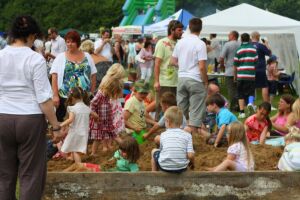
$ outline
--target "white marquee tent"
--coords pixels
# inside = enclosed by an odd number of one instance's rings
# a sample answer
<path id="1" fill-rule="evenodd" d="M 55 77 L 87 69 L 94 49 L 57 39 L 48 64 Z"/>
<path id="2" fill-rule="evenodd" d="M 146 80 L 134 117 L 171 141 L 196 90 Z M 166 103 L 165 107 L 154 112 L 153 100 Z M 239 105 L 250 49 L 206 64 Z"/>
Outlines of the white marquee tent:
<path id="1" fill-rule="evenodd" d="M 298 94 L 300 94 L 299 66 L 300 44 L 300 21 L 295 20 L 272 13 L 244 3 L 239 5 L 238 5 L 216 13 L 212 15 L 202 18 L 203 24 L 203 29 L 200 35 L 205 35 L 211 33 L 216 33 L 219 35 L 227 35 L 230 31 L 235 30 L 241 33 L 246 32 L 250 33 L 257 30 L 263 36 L 267 37 L 271 46 L 272 52 L 280 58 L 279 63 L 284 66 L 284 67 L 288 73 L 296 72 L 296 79 L 294 83 L 297 89 Z"/>

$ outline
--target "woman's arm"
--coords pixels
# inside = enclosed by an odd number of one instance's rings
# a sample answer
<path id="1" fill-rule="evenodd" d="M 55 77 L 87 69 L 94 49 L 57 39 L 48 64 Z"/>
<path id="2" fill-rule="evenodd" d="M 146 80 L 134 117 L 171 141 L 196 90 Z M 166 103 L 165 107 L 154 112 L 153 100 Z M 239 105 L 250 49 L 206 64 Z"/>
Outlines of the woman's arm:
<path id="1" fill-rule="evenodd" d="M 59 130 L 60 129 L 60 125 L 58 121 L 57 120 L 53 105 L 53 103 L 51 99 L 48 100 L 44 102 L 39 104 L 40 107 L 42 112 L 44 113 L 47 119 L 52 126 L 54 130 L 58 130 L 60 131 L 53 131 L 54 136 L 59 140 L 59 139 L 63 137 L 63 133 Z"/>
<path id="2" fill-rule="evenodd" d="M 90 78 L 91 78 L 91 86 L 90 91 L 94 96 L 94 93 L 96 89 L 96 74 L 92 74 Z"/>
<path id="3" fill-rule="evenodd" d="M 51 75 L 52 79 L 52 84 L 53 98 L 53 102 L 55 107 L 58 107 L 60 103 L 59 95 L 58 90 L 58 77 L 57 73 L 54 73 Z"/>

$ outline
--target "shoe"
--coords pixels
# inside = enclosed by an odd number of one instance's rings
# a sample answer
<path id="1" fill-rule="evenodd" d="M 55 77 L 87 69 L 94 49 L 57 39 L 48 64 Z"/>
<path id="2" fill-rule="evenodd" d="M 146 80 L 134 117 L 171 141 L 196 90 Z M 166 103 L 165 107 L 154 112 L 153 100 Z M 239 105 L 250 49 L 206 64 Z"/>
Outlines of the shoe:
<path id="1" fill-rule="evenodd" d="M 254 114 L 256 110 L 256 107 L 252 104 L 248 104 L 247 107 L 249 115 L 250 116 Z"/>
<path id="2" fill-rule="evenodd" d="M 239 113 L 238 117 L 239 119 L 243 119 L 247 117 L 246 116 L 245 113 Z"/>
<path id="3" fill-rule="evenodd" d="M 272 106 L 271 109 L 271 111 L 276 111 L 278 109 Z"/>

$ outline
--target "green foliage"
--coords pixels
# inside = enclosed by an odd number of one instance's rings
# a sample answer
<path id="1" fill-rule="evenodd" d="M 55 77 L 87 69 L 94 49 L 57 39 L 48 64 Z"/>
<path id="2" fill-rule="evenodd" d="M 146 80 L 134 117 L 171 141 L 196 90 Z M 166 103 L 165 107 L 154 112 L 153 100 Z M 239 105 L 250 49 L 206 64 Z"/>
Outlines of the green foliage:
<path id="1" fill-rule="evenodd" d="M 67 28 L 73 28 L 87 32 L 99 32 L 99 27 L 109 27 L 118 26 L 123 17 L 122 8 L 126 0 L 59 0 L 61 1 L 53 0 L 0 0 L 0 31 L 8 30 L 13 18 L 21 14 L 28 14 L 34 16 L 39 22 L 45 33 L 48 28 L 54 26 L 58 28 L 59 30 Z M 294 0 L 224 0 L 176 0 L 176 10 L 182 8 L 186 9 L 196 16 L 203 17 L 215 13 L 216 9 L 222 10 L 242 3 L 248 3 L 263 9 L 267 9 L 272 12 L 298 20 L 300 20 L 300 0 Z"/>
<path id="2" fill-rule="evenodd" d="M 110 27 L 118 25 L 123 16 L 121 8 L 126 0 L 84 0 L 86 1 L 78 0 L 30 0 L 32 1 L 24 0 L 0 0 L 0 30 L 8 30 L 12 20 L 15 17 L 22 14 L 28 14 L 34 16 L 39 22 L 44 31 L 53 26 L 59 28 L 57 29 L 73 28 L 87 32 L 98 32 L 100 26 Z"/>

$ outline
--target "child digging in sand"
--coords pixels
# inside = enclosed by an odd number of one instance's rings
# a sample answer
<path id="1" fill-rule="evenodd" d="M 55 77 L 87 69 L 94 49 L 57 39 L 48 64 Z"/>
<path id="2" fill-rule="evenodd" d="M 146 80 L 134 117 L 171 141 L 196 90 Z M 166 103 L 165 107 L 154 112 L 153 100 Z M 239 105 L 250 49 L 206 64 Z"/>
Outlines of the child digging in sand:
<path id="1" fill-rule="evenodd" d="M 167 130 L 160 135 L 161 136 L 156 136 L 155 141 L 160 144 L 160 149 L 153 149 L 151 153 L 151 161 L 152 171 L 156 171 L 161 170 L 167 172 L 180 173 L 187 170 L 188 166 L 192 169 L 194 169 L 194 152 L 192 138 L 191 134 L 179 128 L 182 124 L 183 112 L 176 106 L 172 106 L 166 110 L 164 115 L 165 119 L 165 123 Z"/>
<path id="2" fill-rule="evenodd" d="M 120 140 L 119 147 L 119 149 L 115 152 L 113 157 L 107 162 L 105 166 L 101 166 L 97 164 L 87 163 L 75 163 L 63 171 L 66 172 L 91 172 L 110 171 L 131 172 L 135 172 L 139 171 L 139 167 L 138 167 L 137 163 L 136 163 L 140 156 L 140 151 L 139 146 L 134 138 L 130 137 L 131 136 L 127 136 Z"/>

